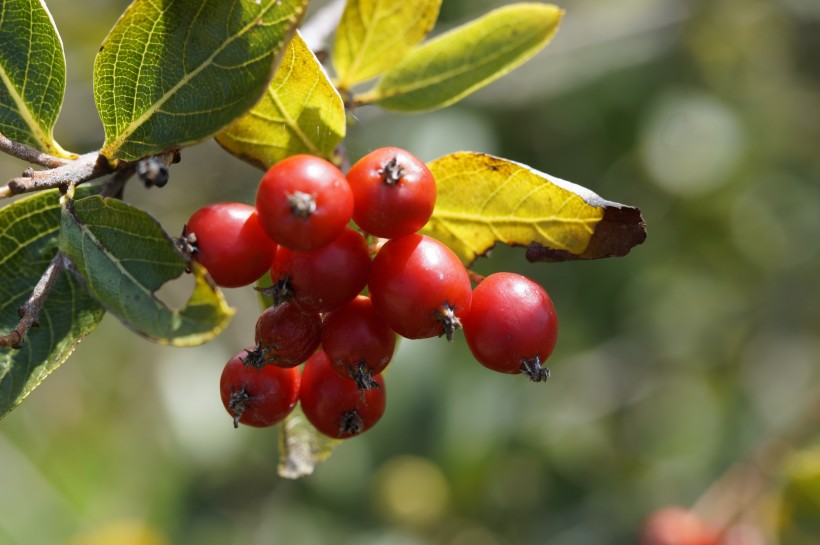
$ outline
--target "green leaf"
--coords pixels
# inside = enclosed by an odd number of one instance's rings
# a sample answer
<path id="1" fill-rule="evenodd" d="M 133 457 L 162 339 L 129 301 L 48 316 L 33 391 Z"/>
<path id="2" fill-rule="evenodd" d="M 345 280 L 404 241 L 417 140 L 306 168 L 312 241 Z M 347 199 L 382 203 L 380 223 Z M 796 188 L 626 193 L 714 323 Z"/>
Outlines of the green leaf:
<path id="1" fill-rule="evenodd" d="M 399 111 L 425 111 L 444 107 L 455 102 L 506 74 L 533 56 L 548 43 L 557 30 L 564 11 L 554 5 L 535 3 L 522 3 L 502 7 L 472 22 L 457 28 L 413 49 L 400 63 L 382 77 L 373 91 L 355 98 L 356 103 L 376 103 L 383 108 Z"/>
<path id="2" fill-rule="evenodd" d="M 325 436 L 317 431 L 308 421 L 300 407 L 292 411 L 279 428 L 279 461 L 277 470 L 279 475 L 284 478 L 295 479 L 312 474 L 318 464 L 329 458 L 335 448 L 342 441 Z"/>
<path id="3" fill-rule="evenodd" d="M 419 0 L 412 2 L 404 0 L 348 0 L 335 35 L 332 57 L 340 88 L 349 89 L 354 85 L 380 75 L 403 59 L 412 48 L 426 36 L 433 27 L 438 16 L 441 0 Z"/>
<path id="4" fill-rule="evenodd" d="M 3 0 L 0 4 L 0 94 L 0 132 L 10 139 L 30 146 L 47 153 L 63 157 L 73 156 L 61 148 L 53 138 L 53 128 L 62 105 L 65 87 L 66 74 L 65 61 L 62 43 L 48 9 L 42 0 Z"/>
<path id="5" fill-rule="evenodd" d="M 82 337 L 93 331 L 105 313 L 82 289 L 70 275 L 63 273 L 51 289 L 47 300 L 38 317 L 39 326 L 29 330 L 21 349 L 0 348 L 0 418 L 22 402 L 44 379 L 67 359 Z M 28 300 L 35 286 L 57 252 L 57 241 L 60 219 L 59 194 L 53 189 L 17 201 L 0 209 L 0 285 L 0 334 L 6 334 L 15 328 L 20 320 L 16 310 Z"/>
<path id="6" fill-rule="evenodd" d="M 468 264 L 500 242 L 505 244 L 527 246 L 527 259 L 531 261 L 559 261 L 575 259 L 589 259 L 625 255 L 634 246 L 643 242 L 646 236 L 645 225 L 638 209 L 605 200 L 585 188 L 538 171 L 524 165 L 490 155 L 470 152 L 458 152 L 435 160 L 428 165 L 437 180 L 438 194 L 433 217 L 422 230 L 449 246 Z"/>
<path id="7" fill-rule="evenodd" d="M 247 111 L 261 96 L 269 83 L 279 57 L 290 39 L 304 11 L 307 0 L 134 0 L 104 41 L 95 61 L 94 72 L 95 101 L 105 129 L 106 139 L 101 153 L 110 159 L 133 160 L 199 142 L 212 136 Z"/>
<path id="8" fill-rule="evenodd" d="M 265 94 L 251 110 L 215 138 L 217 142 L 233 154 L 264 169 L 289 156 L 304 153 L 332 159 L 336 145 L 345 137 L 346 119 L 343 101 L 315 56 L 297 33 L 292 40 Z"/>
<path id="9" fill-rule="evenodd" d="M 75 273 L 92 297 L 134 331 L 158 343 L 179 346 L 193 346 L 210 340 L 225 328 L 234 311 L 228 307 L 221 292 L 213 285 L 200 267 L 194 267 L 195 286 L 191 297 L 183 309 L 172 310 L 155 296 L 155 292 L 167 282 L 180 276 L 188 266 L 186 259 L 177 251 L 173 242 L 154 219 L 145 212 L 117 200 L 96 196 L 67 202 L 63 205 L 59 249 L 70 258 Z"/>

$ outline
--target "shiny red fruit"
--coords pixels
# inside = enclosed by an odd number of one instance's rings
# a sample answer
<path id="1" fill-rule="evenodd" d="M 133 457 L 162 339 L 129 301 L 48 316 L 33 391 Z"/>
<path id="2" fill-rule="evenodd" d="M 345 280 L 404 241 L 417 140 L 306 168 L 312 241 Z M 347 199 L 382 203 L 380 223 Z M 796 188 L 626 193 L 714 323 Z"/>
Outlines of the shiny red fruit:
<path id="1" fill-rule="evenodd" d="M 244 349 L 229 360 L 223 370 L 220 380 L 220 393 L 223 404 L 230 415 L 234 417 L 234 427 L 240 423 L 256 427 L 269 427 L 281 421 L 293 410 L 298 400 L 300 380 L 300 375 L 297 368 L 283 368 L 274 366 L 252 367 L 244 363 L 250 352 Z"/>
<path id="2" fill-rule="evenodd" d="M 271 238 L 279 244 L 295 251 L 308 251 L 322 247 L 335 239 L 350 221 L 353 209 L 353 195 L 344 174 L 335 166 L 322 158 L 308 155 L 297 155 L 286 158 L 269 169 L 262 178 L 257 191 L 256 206 L 262 226 Z"/>
<path id="3" fill-rule="evenodd" d="M 216 284 L 223 287 L 238 287 L 251 284 L 262 276 L 274 258 L 277 246 L 262 228 L 254 206 L 231 202 L 222 202 L 208 205 L 197 210 L 187 222 L 184 234 L 185 242 L 192 247 L 194 259 L 205 267 Z"/>
<path id="4" fill-rule="evenodd" d="M 466 270 L 454 252 L 435 239 L 425 235 L 414 234 L 388 241 L 379 251 L 372 264 L 368 286 L 374 308 L 397 333 L 407 338 L 414 339 L 446 335 L 450 340 L 455 330 L 460 329 L 460 318 L 469 311 L 471 302 L 471 284 Z"/>
<path id="5" fill-rule="evenodd" d="M 423 161 L 403 149 L 392 147 L 378 148 L 364 156 L 352 166 L 346 175 L 354 196 L 353 219 L 360 228 L 373 235 L 386 238 L 396 238 L 414 233 L 423 227 L 432 215 L 437 193 L 435 179 Z"/>
<path id="6" fill-rule="evenodd" d="M 271 268 L 271 278 L 278 291 L 277 297 L 288 297 L 306 311 L 326 312 L 339 308 L 355 298 L 367 284 L 371 263 L 371 258 L 367 243 L 362 235 L 353 229 L 346 227 L 336 239 L 324 247 L 306 252 L 298 252 L 282 247 L 278 251 Z"/>
<path id="7" fill-rule="evenodd" d="M 385 389 L 382 375 L 374 377 L 377 387 L 362 392 L 354 381 L 341 377 L 331 368 L 330 361 L 325 352 L 320 350 L 313 355 L 305 364 L 303 372 L 299 400 L 306 417 L 317 430 L 326 435 L 335 438 L 347 438 L 364 432 L 376 424 L 385 411 Z"/>
<path id="8" fill-rule="evenodd" d="M 540 367 L 551 354 L 557 341 L 558 321 L 554 306 L 546 291 L 537 283 L 521 275 L 513 273 L 496 273 L 488 276 L 473 291 L 472 306 L 462 319 L 465 338 L 474 357 L 485 367 L 499 372 L 512 374 L 525 373 L 534 381 L 542 381 L 548 379 L 549 371 Z"/>
<path id="9" fill-rule="evenodd" d="M 322 331 L 322 347 L 330 359 L 333 370 L 342 377 L 352 379 L 358 384 L 360 389 L 367 389 L 373 386 L 372 376 L 381 373 L 391 360 L 395 350 L 396 334 L 374 310 L 370 297 L 360 296 L 344 306 L 324 316 Z"/>

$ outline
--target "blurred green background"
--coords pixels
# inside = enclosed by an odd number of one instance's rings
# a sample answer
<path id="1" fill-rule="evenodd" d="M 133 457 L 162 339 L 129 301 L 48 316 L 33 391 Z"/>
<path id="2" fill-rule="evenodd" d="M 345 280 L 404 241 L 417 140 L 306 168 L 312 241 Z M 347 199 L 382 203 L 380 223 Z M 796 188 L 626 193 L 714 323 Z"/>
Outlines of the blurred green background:
<path id="1" fill-rule="evenodd" d="M 649 239 L 623 259 L 530 265 L 519 249 L 499 248 L 475 266 L 479 271 L 512 270 L 534 277 L 548 289 L 560 314 L 561 332 L 547 385 L 492 373 L 473 362 L 463 340 L 403 341 L 387 375 L 388 409 L 378 427 L 342 445 L 311 477 L 291 482 L 276 476 L 277 436 L 275 430 L 233 429 L 216 391 L 222 366 L 233 353 L 250 344 L 258 309 L 252 289 L 227 290 L 239 312 L 226 334 L 200 348 L 177 349 L 153 345 L 134 336 L 110 316 L 22 406 L 0 422 L 0 544 L 227 545 L 309 544 L 414 545 L 610 545 L 635 543 L 643 517 L 663 505 L 694 505 L 707 517 L 721 523 L 736 515 L 775 543 L 774 529 L 799 526 L 795 513 L 820 519 L 820 453 L 812 451 L 820 375 L 820 4 L 815 0 L 565 0 L 566 17 L 552 45 L 523 67 L 451 108 L 422 115 L 400 117 L 371 107 L 356 111 L 347 142 L 352 160 L 381 145 L 403 146 L 426 160 L 460 149 L 497 154 L 586 186 L 608 199 L 642 208 Z M 68 91 L 56 135 L 66 149 L 95 150 L 103 139 L 90 84 L 95 50 L 127 2 L 48 0 L 67 50 Z M 208 143 L 184 151 L 167 188 L 146 190 L 134 180 L 125 199 L 152 212 L 173 235 L 202 204 L 220 200 L 252 201 L 260 173 Z M 444 0 L 438 32 L 510 1 Z M 720 477 L 760 443 L 784 447 L 758 468 L 741 466 L 734 479 Z M 816 527 L 792 531 L 783 543 L 820 543 Z M 806 491 L 799 508 L 783 508 L 781 490 Z M 9 179 L 22 165 L 2 156 L 0 170 Z M 164 289 L 167 299 L 182 302 L 185 287 Z"/>

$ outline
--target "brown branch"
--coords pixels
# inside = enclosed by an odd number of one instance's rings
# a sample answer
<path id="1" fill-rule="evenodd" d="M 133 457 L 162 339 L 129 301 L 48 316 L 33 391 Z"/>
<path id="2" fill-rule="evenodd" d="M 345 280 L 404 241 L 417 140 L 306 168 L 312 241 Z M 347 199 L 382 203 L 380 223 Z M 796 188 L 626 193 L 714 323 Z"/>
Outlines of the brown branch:
<path id="1" fill-rule="evenodd" d="M 0 187 L 0 199 L 23 193 L 67 186 L 69 184 L 79 184 L 102 176 L 111 173 L 112 169 L 107 160 L 97 152 L 92 152 L 78 157 L 77 159 L 48 170 L 39 171 L 27 170 L 22 177 L 13 178 L 6 186 Z"/>
<path id="2" fill-rule="evenodd" d="M 11 140 L 0 132 L 0 151 L 29 163 L 40 165 L 49 168 L 55 168 L 71 162 L 71 160 L 50 155 Z"/>
<path id="3" fill-rule="evenodd" d="M 39 326 L 38 320 L 40 312 L 47 299 L 48 295 L 65 267 L 65 259 L 62 253 L 58 252 L 52 260 L 36 285 L 29 299 L 17 309 L 20 321 L 16 328 L 8 334 L 0 336 L 0 348 L 10 348 L 21 349 L 23 341 L 30 328 Z"/>

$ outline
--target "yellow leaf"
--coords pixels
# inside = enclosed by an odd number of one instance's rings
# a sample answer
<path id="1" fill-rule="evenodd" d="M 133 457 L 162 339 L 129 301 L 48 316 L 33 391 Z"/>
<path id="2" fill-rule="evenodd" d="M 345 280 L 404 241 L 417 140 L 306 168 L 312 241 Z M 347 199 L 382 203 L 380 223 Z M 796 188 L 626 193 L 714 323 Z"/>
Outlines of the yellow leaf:
<path id="1" fill-rule="evenodd" d="M 547 45 L 557 30 L 564 11 L 554 5 L 537 3 L 519 3 L 499 8 L 474 21 L 454 29 L 413 49 L 399 64 L 384 74 L 374 90 L 353 98 L 360 104 L 375 103 L 386 109 L 400 111 L 425 111 L 444 107 L 453 103 L 508 73 L 526 61 Z"/>
<path id="2" fill-rule="evenodd" d="M 412 2 L 404 0 L 348 0 L 335 36 L 333 52 L 333 62 L 338 78 L 339 87 L 345 89 L 379 75 L 400 61 L 412 47 L 422 40 L 433 27 L 438 16 L 441 0 L 419 0 Z"/>
<path id="3" fill-rule="evenodd" d="M 264 169 L 291 155 L 306 153 L 332 159 L 335 147 L 344 138 L 346 127 L 344 104 L 318 60 L 297 32 L 290 43 L 270 85 L 260 101 L 243 116 L 216 137 L 217 142 L 233 154 Z"/>
<path id="4" fill-rule="evenodd" d="M 589 259 L 626 254 L 631 247 L 645 240 L 645 227 L 638 209 L 605 200 L 585 188 L 535 170 L 525 165 L 485 154 L 470 152 L 458 152 L 435 160 L 428 165 L 437 180 L 438 194 L 434 215 L 422 231 L 450 246 L 467 265 L 492 248 L 497 242 L 528 247 L 527 258 L 531 261 L 558 261 L 572 259 Z"/>

